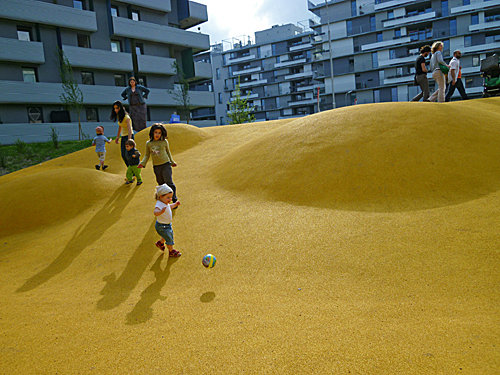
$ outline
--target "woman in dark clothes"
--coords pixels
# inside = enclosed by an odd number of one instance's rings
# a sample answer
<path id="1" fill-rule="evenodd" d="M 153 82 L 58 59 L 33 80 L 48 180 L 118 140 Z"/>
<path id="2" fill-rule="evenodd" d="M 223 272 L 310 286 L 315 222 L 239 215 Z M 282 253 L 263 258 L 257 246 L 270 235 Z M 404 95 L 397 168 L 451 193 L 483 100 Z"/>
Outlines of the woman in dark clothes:
<path id="1" fill-rule="evenodd" d="M 132 120 L 133 128 L 136 132 L 142 130 L 146 128 L 147 112 L 147 107 L 145 101 L 147 98 L 150 90 L 143 86 L 137 84 L 135 77 L 129 77 L 129 85 L 121 94 L 124 100 L 128 100 L 129 104 L 129 110 L 130 116 Z"/>

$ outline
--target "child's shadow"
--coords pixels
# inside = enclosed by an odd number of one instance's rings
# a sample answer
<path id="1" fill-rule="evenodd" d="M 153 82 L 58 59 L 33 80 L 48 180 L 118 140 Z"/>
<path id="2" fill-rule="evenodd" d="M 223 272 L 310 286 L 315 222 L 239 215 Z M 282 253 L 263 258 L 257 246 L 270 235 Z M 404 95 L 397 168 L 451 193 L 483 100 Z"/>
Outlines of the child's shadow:
<path id="1" fill-rule="evenodd" d="M 127 314 L 126 323 L 129 325 L 144 323 L 153 317 L 153 312 L 152 305 L 158 300 L 164 300 L 167 298 L 161 295 L 161 291 L 165 284 L 170 274 L 170 268 L 179 258 L 167 258 L 167 264 L 164 270 L 161 269 L 161 262 L 165 254 L 161 254 L 154 263 L 150 270 L 154 272 L 156 280 L 141 293 L 141 298 L 130 313 Z"/>
<path id="2" fill-rule="evenodd" d="M 115 273 L 105 276 L 103 279 L 106 283 L 101 292 L 102 297 L 97 303 L 98 310 L 110 310 L 118 306 L 125 301 L 126 301 L 132 291 L 138 283 L 144 272 L 156 253 L 154 243 L 156 238 L 155 221 L 153 221 L 142 241 L 128 262 L 120 277 L 117 279 Z"/>
<path id="3" fill-rule="evenodd" d="M 115 191 L 111 197 L 105 204 L 89 221 L 83 228 L 79 228 L 74 234 L 58 257 L 49 265 L 26 281 L 16 292 L 26 292 L 34 289 L 41 285 L 68 268 L 71 264 L 83 250 L 98 240 L 110 226 L 116 223 L 127 205 L 137 189 L 131 189 L 127 186 L 121 186 Z"/>

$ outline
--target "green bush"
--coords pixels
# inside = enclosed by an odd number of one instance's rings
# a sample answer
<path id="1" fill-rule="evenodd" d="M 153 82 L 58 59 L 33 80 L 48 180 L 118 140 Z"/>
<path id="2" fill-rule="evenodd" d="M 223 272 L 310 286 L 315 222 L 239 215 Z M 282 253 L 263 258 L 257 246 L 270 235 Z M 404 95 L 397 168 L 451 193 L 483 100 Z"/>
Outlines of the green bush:
<path id="1" fill-rule="evenodd" d="M 59 148 L 59 143 L 58 134 L 55 128 L 53 127 L 51 127 L 51 138 L 54 148 Z"/>
<path id="2" fill-rule="evenodd" d="M 23 141 L 19 139 L 17 139 L 15 143 L 16 149 L 18 153 L 22 153 L 22 154 L 26 153 L 27 149 L 28 148 L 26 143 Z"/>

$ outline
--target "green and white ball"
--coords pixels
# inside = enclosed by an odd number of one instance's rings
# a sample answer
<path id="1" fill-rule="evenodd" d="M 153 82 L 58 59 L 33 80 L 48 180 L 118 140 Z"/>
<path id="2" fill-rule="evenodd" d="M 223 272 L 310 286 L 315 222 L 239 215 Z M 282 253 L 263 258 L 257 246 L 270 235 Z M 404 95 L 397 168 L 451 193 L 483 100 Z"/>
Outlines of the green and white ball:
<path id="1" fill-rule="evenodd" d="M 208 254 L 204 256 L 202 262 L 203 266 L 207 268 L 212 268 L 215 266 L 216 262 L 216 258 L 215 256 L 211 254 Z"/>

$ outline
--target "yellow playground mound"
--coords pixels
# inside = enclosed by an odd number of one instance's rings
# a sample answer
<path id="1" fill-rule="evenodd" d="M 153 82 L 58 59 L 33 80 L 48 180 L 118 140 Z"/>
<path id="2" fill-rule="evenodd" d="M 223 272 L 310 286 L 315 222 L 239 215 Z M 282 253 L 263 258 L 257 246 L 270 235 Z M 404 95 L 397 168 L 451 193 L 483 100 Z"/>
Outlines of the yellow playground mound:
<path id="1" fill-rule="evenodd" d="M 217 166 L 215 174 L 218 182 L 224 187 L 253 194 L 290 203 L 347 210 L 378 211 L 398 211 L 423 209 L 459 203 L 491 193 L 500 188 L 500 115 L 500 101 L 490 100 L 449 103 L 444 105 L 425 103 L 394 103 L 353 106 L 298 119 L 275 131 L 254 139 L 230 152 Z"/>

